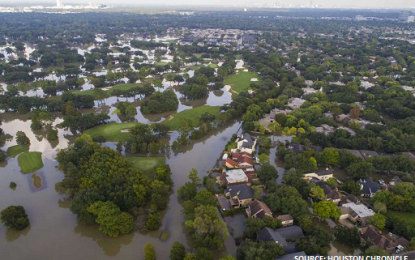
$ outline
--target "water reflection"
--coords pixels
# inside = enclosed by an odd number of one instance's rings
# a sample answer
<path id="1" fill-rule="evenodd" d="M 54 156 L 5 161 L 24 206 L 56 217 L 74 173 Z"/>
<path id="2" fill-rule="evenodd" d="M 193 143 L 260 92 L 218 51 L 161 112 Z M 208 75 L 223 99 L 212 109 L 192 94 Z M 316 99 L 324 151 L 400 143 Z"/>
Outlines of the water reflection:
<path id="1" fill-rule="evenodd" d="M 98 225 L 86 225 L 79 223 L 74 227 L 74 233 L 82 237 L 86 237 L 91 239 L 98 244 L 101 249 L 102 249 L 106 256 L 114 257 L 119 253 L 122 246 L 124 245 L 128 245 L 132 242 L 134 237 L 134 233 L 129 234 L 120 236 L 116 238 L 111 238 L 104 234 L 98 230 Z"/>
<path id="2" fill-rule="evenodd" d="M 7 228 L 6 235 L 5 233 L 7 242 L 12 242 L 17 240 L 18 239 L 23 236 L 27 236 L 31 228 L 30 224 L 29 226 L 22 230 L 8 229 Z"/>

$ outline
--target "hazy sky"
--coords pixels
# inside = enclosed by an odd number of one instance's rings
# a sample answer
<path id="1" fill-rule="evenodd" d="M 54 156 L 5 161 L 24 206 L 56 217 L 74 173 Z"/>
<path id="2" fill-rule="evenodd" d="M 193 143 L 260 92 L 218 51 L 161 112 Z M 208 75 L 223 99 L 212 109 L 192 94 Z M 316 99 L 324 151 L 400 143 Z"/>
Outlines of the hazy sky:
<path id="1" fill-rule="evenodd" d="M 61 0 L 65 4 L 79 4 L 83 3 L 86 4 L 90 1 L 96 4 L 98 3 L 115 4 L 119 5 L 124 4 L 132 5 L 130 4 L 152 5 L 157 4 L 180 5 L 228 5 L 249 6 L 253 6 L 261 4 L 265 4 L 272 5 L 276 4 L 281 5 L 291 5 L 295 6 L 304 5 L 310 5 L 311 1 L 312 1 L 313 5 L 320 5 L 328 7 L 338 6 L 339 7 L 351 7 L 374 8 L 415 8 L 415 0 L 255 0 L 256 1 L 248 0 L 173 0 Z M 0 0 L 0 7 L 2 3 L 6 4 L 17 3 L 43 4 L 47 3 L 51 4 L 56 3 L 56 0 Z"/>

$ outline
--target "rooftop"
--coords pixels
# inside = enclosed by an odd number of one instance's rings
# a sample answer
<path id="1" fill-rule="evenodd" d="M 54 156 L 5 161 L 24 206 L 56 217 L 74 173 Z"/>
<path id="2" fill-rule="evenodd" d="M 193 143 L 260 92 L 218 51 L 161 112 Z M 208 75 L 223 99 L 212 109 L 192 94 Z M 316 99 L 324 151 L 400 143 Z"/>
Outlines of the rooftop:
<path id="1" fill-rule="evenodd" d="M 360 216 L 358 217 L 362 217 L 361 218 L 373 216 L 375 214 L 374 211 L 366 207 L 365 205 L 361 204 L 356 204 L 352 202 L 350 203 L 343 204 L 343 207 L 350 208 Z"/>
<path id="2" fill-rule="evenodd" d="M 247 176 L 242 169 L 234 169 L 230 170 L 227 170 L 226 173 L 226 181 L 229 183 L 235 183 L 248 182 L 248 178 Z"/>

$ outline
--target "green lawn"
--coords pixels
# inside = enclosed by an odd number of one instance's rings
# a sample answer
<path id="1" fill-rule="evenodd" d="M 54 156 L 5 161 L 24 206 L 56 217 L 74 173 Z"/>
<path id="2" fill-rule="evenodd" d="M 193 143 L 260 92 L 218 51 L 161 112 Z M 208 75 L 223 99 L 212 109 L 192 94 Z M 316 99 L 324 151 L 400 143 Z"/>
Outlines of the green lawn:
<path id="1" fill-rule="evenodd" d="M 43 154 L 40 152 L 26 152 L 18 156 L 18 163 L 21 168 L 21 172 L 24 173 L 29 173 L 34 172 L 44 167 L 42 159 L 41 155 Z"/>
<path id="2" fill-rule="evenodd" d="M 395 217 L 399 217 L 415 225 L 415 213 L 408 212 L 404 212 L 388 210 L 386 214 L 387 218 L 388 216 Z"/>
<path id="3" fill-rule="evenodd" d="M 29 149 L 29 147 L 25 145 L 14 145 L 16 146 L 9 147 L 7 150 L 7 152 L 8 156 L 15 157 L 21 153 L 23 152 L 27 152 Z"/>
<path id="4" fill-rule="evenodd" d="M 90 135 L 91 137 L 95 137 L 101 135 L 105 137 L 108 142 L 117 142 L 122 141 L 122 142 L 126 141 L 129 137 L 131 133 L 125 132 L 121 132 L 121 130 L 132 128 L 137 125 L 139 125 L 139 123 L 133 122 L 126 123 L 122 123 L 110 122 L 110 123 L 102 125 L 97 126 L 86 130 L 84 133 Z"/>
<path id="5" fill-rule="evenodd" d="M 218 68 L 219 67 L 218 64 L 213 64 L 215 63 L 211 64 L 206 65 L 211 68 Z"/>
<path id="6" fill-rule="evenodd" d="M 151 170 L 156 167 L 165 163 L 165 158 L 163 157 L 125 157 L 125 159 L 129 162 L 130 162 L 133 167 L 138 169 L 144 172 L 149 172 L 147 171 Z"/>
<path id="7" fill-rule="evenodd" d="M 166 62 L 155 62 L 155 64 L 153 65 L 158 66 L 163 66 L 169 64 Z"/>
<path id="8" fill-rule="evenodd" d="M 241 69 L 238 74 L 234 74 L 230 75 L 225 78 L 224 83 L 226 85 L 230 85 L 233 91 L 240 93 L 248 90 L 251 83 L 259 83 L 260 81 L 260 76 L 255 72 L 243 72 Z M 252 78 L 256 78 L 259 80 L 255 82 L 251 82 Z"/>
<path id="9" fill-rule="evenodd" d="M 199 119 L 201 115 L 207 112 L 214 115 L 218 116 L 219 115 L 221 110 L 219 106 L 202 106 L 200 107 L 199 107 L 183 111 L 176 114 L 171 115 L 170 117 L 163 121 L 163 124 L 165 124 L 169 126 L 171 131 L 172 130 L 178 130 L 180 126 L 180 118 L 184 118 L 189 119 L 193 122 L 193 126 L 196 127 L 200 125 L 200 121 Z"/>

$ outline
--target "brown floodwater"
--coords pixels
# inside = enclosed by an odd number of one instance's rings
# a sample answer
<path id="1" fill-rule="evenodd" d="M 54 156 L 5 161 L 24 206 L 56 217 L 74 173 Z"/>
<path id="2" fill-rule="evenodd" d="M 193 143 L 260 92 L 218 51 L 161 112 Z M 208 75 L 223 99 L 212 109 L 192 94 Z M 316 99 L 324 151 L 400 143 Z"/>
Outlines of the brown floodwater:
<path id="1" fill-rule="evenodd" d="M 240 127 L 240 122 L 234 122 L 228 125 L 217 129 L 209 135 L 186 147 L 181 150 L 167 154 L 166 159 L 172 170 L 172 178 L 175 184 L 174 191 L 169 200 L 169 205 L 166 211 L 160 231 L 144 233 L 135 232 L 116 238 L 111 238 L 101 233 L 96 225 L 88 226 L 78 224 L 76 217 L 69 209 L 70 201 L 67 195 L 59 193 L 56 184 L 63 179 L 63 173 L 57 169 L 58 164 L 55 160 L 57 150 L 66 148 L 69 143 L 74 140 L 74 136 L 68 131 L 58 128 L 59 142 L 50 142 L 45 139 L 44 133 L 40 132 L 33 133 L 30 128 L 30 120 L 28 115 L 22 116 L 14 114 L 1 114 L 2 127 L 5 132 L 14 136 L 18 130 L 25 131 L 31 142 L 30 150 L 42 152 L 44 167 L 40 170 L 30 174 L 21 173 L 16 158 L 7 158 L 7 162 L 0 163 L 0 210 L 14 204 L 24 206 L 32 224 L 22 231 L 9 230 L 0 224 L 0 245 L 1 259 L 13 260 L 30 259 L 90 260 L 95 259 L 130 259 L 139 260 L 144 259 L 142 251 L 145 243 L 150 242 L 155 245 L 158 259 L 167 259 L 173 242 L 178 241 L 185 244 L 190 251 L 192 242 L 186 235 L 183 229 L 183 218 L 181 214 L 181 208 L 176 193 L 177 189 L 187 181 L 187 175 L 192 168 L 196 168 L 202 177 L 214 166 L 228 140 Z M 235 240 L 231 237 L 225 241 L 226 248 L 214 254 L 218 257 L 228 253 L 236 255 Z M 159 239 L 161 231 L 168 231 L 170 235 L 166 242 Z M 1 149 L 5 150 L 9 147 L 16 144 L 14 140 L 8 143 Z M 13 181 L 17 184 L 17 188 L 13 190 L 9 188 L 9 183 Z M 172 133 L 171 140 L 176 139 L 177 133 Z M 59 124 L 62 120 L 57 118 L 54 124 Z"/>

